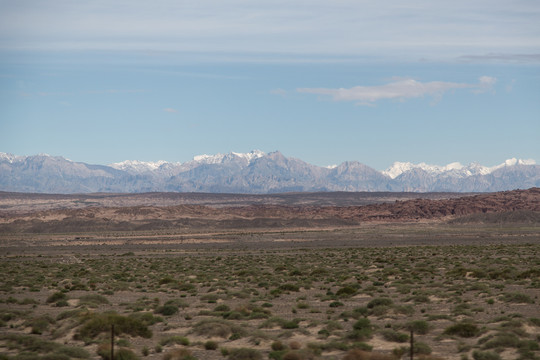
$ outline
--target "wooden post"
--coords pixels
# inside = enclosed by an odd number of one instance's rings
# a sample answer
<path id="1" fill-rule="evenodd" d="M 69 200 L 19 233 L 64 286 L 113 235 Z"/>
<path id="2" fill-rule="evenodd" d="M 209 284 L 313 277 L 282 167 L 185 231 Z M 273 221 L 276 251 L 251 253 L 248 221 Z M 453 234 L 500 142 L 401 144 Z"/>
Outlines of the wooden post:
<path id="1" fill-rule="evenodd" d="M 113 360 L 114 360 L 114 324 L 111 324 L 111 352 L 110 359 Z"/>
<path id="2" fill-rule="evenodd" d="M 411 328 L 410 335 L 410 360 L 413 360 L 414 347 L 413 343 L 414 344 L 413 330 Z"/>

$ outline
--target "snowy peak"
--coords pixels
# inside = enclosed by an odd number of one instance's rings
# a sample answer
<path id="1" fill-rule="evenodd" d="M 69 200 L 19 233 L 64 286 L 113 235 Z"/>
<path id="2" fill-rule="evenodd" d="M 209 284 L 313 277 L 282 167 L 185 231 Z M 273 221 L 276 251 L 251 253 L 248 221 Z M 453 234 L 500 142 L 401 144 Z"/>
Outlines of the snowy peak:
<path id="1" fill-rule="evenodd" d="M 477 175 L 487 175 L 498 169 L 509 166 L 522 165 L 535 165 L 535 161 L 512 158 L 507 160 L 503 163 L 492 167 L 487 167 L 474 162 L 466 166 L 465 166 L 458 162 L 451 163 L 444 166 L 436 165 L 431 165 L 424 163 L 414 164 L 410 162 L 395 162 L 391 167 L 381 172 L 392 179 L 394 179 L 407 172 L 419 169 L 424 171 L 433 176 L 443 175 L 441 176 L 465 177 Z"/>
<path id="2" fill-rule="evenodd" d="M 146 162 L 135 160 L 127 160 L 122 162 L 110 164 L 109 166 L 118 170 L 128 171 L 126 172 L 140 173 L 157 170 L 157 169 L 168 162 L 161 160 L 154 162 Z"/>
<path id="3" fill-rule="evenodd" d="M 231 152 L 227 154 L 206 155 L 206 154 L 196 156 L 193 158 L 193 162 L 204 164 L 219 164 L 229 160 L 244 160 L 249 164 L 254 160 L 267 155 L 263 152 L 258 150 L 254 150 L 248 153 L 243 153 Z"/>
<path id="4" fill-rule="evenodd" d="M 8 153 L 6 153 L 0 152 L 0 161 L 3 161 L 11 163 L 24 159 L 24 157 L 22 156 L 18 156 Z"/>

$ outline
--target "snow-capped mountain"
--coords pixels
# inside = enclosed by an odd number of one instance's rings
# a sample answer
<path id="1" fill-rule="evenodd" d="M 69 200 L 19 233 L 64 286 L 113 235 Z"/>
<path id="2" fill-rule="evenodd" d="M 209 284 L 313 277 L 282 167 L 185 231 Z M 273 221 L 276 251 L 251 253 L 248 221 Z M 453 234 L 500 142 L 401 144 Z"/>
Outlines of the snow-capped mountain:
<path id="1" fill-rule="evenodd" d="M 512 158 L 507 160 L 501 164 L 491 167 L 483 166 L 477 163 L 472 163 L 465 166 L 458 162 L 454 162 L 444 166 L 435 165 L 431 165 L 424 163 L 415 164 L 408 162 L 395 162 L 391 167 L 381 172 L 392 179 L 394 179 L 404 173 L 409 172 L 415 169 L 420 169 L 434 176 L 443 175 L 457 177 L 466 177 L 478 175 L 487 175 L 499 169 L 506 167 L 518 165 L 535 165 L 535 161 Z"/>
<path id="2" fill-rule="evenodd" d="M 278 152 L 266 153 L 257 150 L 247 153 L 234 153 L 196 156 L 190 161 L 179 163 L 162 161 L 150 162 L 131 160 L 104 166 L 71 161 L 61 157 L 45 155 L 23 156 L 0 153 L 0 191 L 57 193 L 176 191 L 180 192 L 263 193 L 298 191 L 404 191 L 427 192 L 433 191 L 468 192 L 499 191 L 540 186 L 540 167 L 532 160 L 509 159 L 497 166 L 488 167 L 475 163 L 464 165 L 455 162 L 444 166 L 421 163 L 397 162 L 384 171 L 378 171 L 356 161 L 348 161 L 336 166 L 324 167 L 316 166 L 294 158 L 289 158 Z"/>
<path id="3" fill-rule="evenodd" d="M 146 162 L 135 160 L 127 160 L 122 162 L 110 164 L 109 166 L 116 169 L 126 171 L 132 173 L 141 173 L 154 171 L 158 169 L 158 168 L 163 165 L 168 163 L 162 160 L 155 162 Z"/>

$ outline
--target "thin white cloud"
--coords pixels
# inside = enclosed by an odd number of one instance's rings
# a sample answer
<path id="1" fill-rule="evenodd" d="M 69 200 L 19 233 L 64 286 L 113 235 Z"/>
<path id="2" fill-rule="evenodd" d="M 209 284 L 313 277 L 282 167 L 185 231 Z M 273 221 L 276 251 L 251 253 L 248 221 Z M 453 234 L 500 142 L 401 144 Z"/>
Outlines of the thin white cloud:
<path id="1" fill-rule="evenodd" d="M 178 111 L 176 109 L 172 108 L 164 108 L 163 110 L 164 112 L 173 113 L 177 113 Z"/>
<path id="2" fill-rule="evenodd" d="M 401 79 L 384 85 L 374 86 L 358 86 L 350 88 L 341 88 L 337 89 L 325 88 L 298 88 L 297 92 L 329 96 L 335 101 L 354 101 L 361 105 L 371 105 L 378 101 L 387 99 L 400 100 L 430 96 L 438 98 L 442 96 L 445 92 L 458 89 L 470 89 L 476 93 L 485 92 L 491 90 L 496 82 L 496 78 L 487 76 L 481 76 L 477 84 L 460 83 L 437 81 L 423 83 L 413 79 Z"/>
<path id="3" fill-rule="evenodd" d="M 0 50 L 72 50 L 137 51 L 157 54 L 171 52 L 213 54 L 216 59 L 232 56 L 243 56 L 273 54 L 279 59 L 286 57 L 308 61 L 320 57 L 338 60 L 352 56 L 383 58 L 393 60 L 396 56 L 413 58 L 454 59 L 467 54 L 538 54 L 540 47 L 540 29 L 537 25 L 540 12 L 540 1 L 528 1 L 456 0 L 444 2 L 428 0 L 388 0 L 381 2 L 362 0 L 343 0 L 331 2 L 324 0 L 301 1 L 269 0 L 206 0 L 192 1 L 158 0 L 151 2 L 140 0 L 130 0 L 77 2 L 61 0 L 27 0 L 23 1 L 3 1 L 0 14 Z"/>
<path id="4" fill-rule="evenodd" d="M 286 96 L 287 92 L 286 90 L 279 88 L 275 89 L 274 89 L 270 91 L 271 94 L 278 95 L 283 97 Z"/>

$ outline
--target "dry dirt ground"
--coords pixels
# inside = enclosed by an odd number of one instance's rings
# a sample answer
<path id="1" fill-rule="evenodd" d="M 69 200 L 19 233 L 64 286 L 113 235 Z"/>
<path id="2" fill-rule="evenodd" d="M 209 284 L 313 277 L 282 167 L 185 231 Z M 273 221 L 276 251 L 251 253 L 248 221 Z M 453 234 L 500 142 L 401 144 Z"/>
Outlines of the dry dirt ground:
<path id="1" fill-rule="evenodd" d="M 133 225 L 148 218 L 144 216 L 174 212 L 165 220 L 178 221 L 177 203 L 125 206 L 87 206 L 60 210 L 50 198 L 42 208 L 19 203 L 16 209 L 4 202 L 0 235 L 0 359 L 100 359 L 98 351 L 107 353 L 112 323 L 116 328 L 115 345 L 127 358 L 164 359 L 178 351 L 198 359 L 340 359 L 408 359 L 409 334 L 413 329 L 415 358 L 452 359 L 540 359 L 540 224 L 537 220 L 538 191 L 510 193 L 484 198 L 449 199 L 445 204 L 424 199 L 390 205 L 377 201 L 371 210 L 337 202 L 323 194 L 312 198 L 325 198 L 329 205 L 315 205 L 295 194 L 295 204 L 218 204 L 182 204 L 183 224 L 168 222 L 140 228 Z M 111 229 L 101 225 L 83 231 L 63 230 L 59 225 L 90 224 L 79 220 L 90 213 L 103 220 L 105 212 L 111 221 L 112 211 L 125 217 Z M 480 212 L 465 212 L 458 217 L 455 210 L 478 207 Z M 363 355 L 353 354 L 354 348 L 369 351 Z M 404 214 L 406 220 L 395 221 L 396 214 Z M 454 214 L 434 216 L 453 208 Z M 377 213 L 377 217 L 366 220 L 365 215 Z"/>

